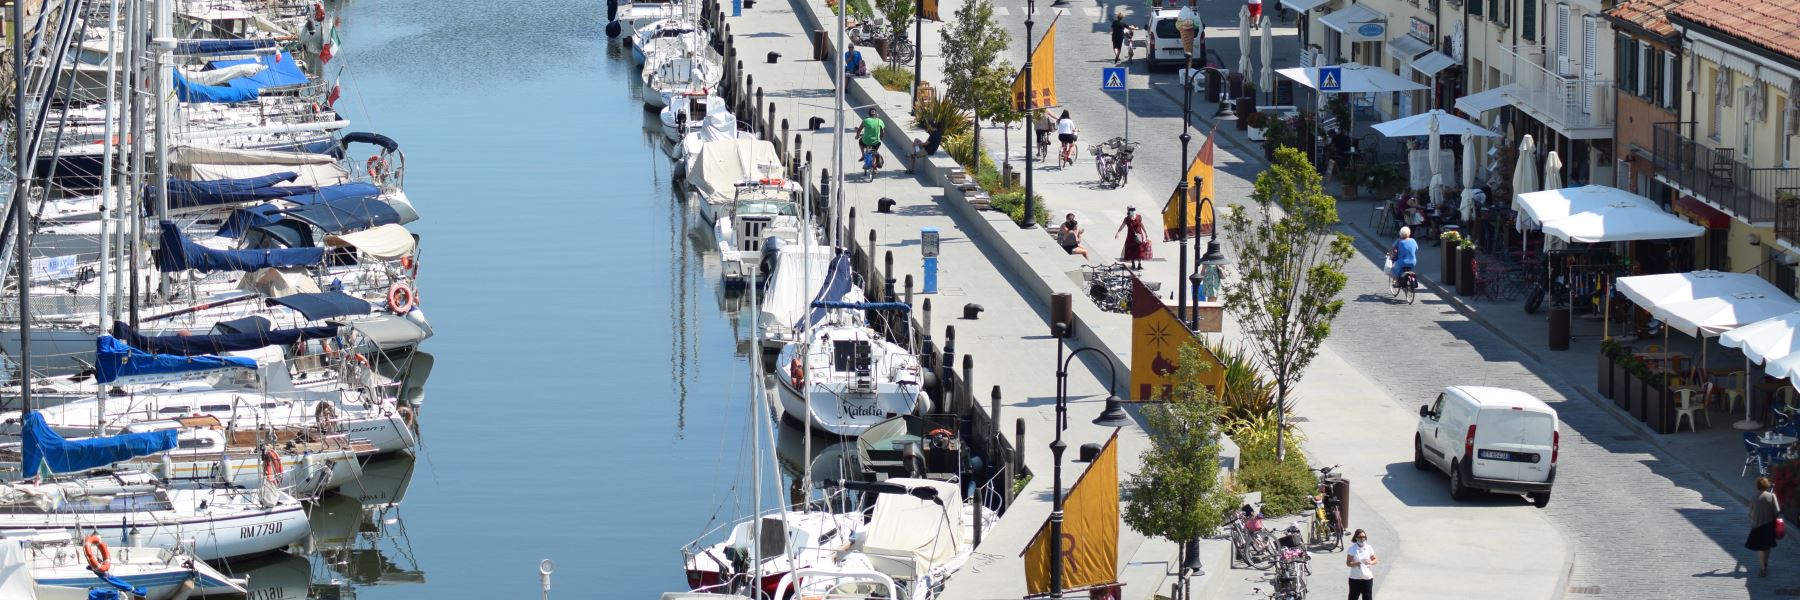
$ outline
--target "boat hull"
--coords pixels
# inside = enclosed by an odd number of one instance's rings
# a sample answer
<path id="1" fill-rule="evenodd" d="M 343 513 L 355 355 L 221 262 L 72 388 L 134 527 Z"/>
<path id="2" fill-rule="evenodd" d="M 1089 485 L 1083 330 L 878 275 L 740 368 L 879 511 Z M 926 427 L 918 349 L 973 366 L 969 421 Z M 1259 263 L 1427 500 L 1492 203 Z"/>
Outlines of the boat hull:
<path id="1" fill-rule="evenodd" d="M 929 412 L 929 403 L 923 392 L 913 387 L 890 383 L 879 383 L 873 393 L 847 392 L 842 383 L 804 384 L 806 391 L 796 388 L 789 377 L 778 377 L 780 408 L 786 416 L 800 423 L 808 423 L 813 428 L 830 434 L 848 437 L 857 437 L 874 425 L 900 414 L 924 414 Z M 806 392 L 812 393 L 811 418 L 807 418 Z"/>
<path id="2" fill-rule="evenodd" d="M 178 518 L 145 512 L 125 513 L 122 517 L 52 513 L 33 515 L 35 522 L 23 523 L 12 518 L 0 523 L 0 532 L 29 530 L 64 529 L 72 536 L 98 535 L 110 546 L 138 545 L 161 548 L 174 548 L 192 539 L 195 558 L 210 561 L 259 555 L 283 550 L 293 544 L 303 541 L 310 531 L 310 525 L 300 503 L 290 503 L 272 508 L 252 511 L 208 509 L 198 515 Z"/>

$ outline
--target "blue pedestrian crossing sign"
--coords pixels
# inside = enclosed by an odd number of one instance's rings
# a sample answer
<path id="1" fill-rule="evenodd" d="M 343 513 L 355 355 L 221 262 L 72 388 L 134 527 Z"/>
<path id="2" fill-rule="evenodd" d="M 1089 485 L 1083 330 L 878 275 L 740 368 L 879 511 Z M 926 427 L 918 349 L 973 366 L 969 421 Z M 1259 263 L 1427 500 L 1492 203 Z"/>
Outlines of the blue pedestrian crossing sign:
<path id="1" fill-rule="evenodd" d="M 1122 91 L 1126 89 L 1126 69 L 1122 67 L 1106 67 L 1102 69 L 1102 91 Z"/>
<path id="2" fill-rule="evenodd" d="M 1324 92 L 1341 91 L 1342 87 L 1342 67 L 1319 67 L 1318 91 Z"/>

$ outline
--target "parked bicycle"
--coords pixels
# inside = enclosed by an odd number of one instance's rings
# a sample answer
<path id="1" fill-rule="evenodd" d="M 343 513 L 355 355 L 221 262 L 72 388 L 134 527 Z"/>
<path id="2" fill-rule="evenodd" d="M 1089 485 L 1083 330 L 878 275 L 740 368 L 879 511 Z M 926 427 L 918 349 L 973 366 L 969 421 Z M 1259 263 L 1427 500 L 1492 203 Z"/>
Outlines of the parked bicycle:
<path id="1" fill-rule="evenodd" d="M 1275 543 L 1263 529 L 1261 511 L 1252 505 L 1246 504 L 1240 509 L 1229 511 L 1226 525 L 1233 544 L 1233 567 L 1240 561 L 1250 568 L 1261 570 L 1268 568 L 1278 560 L 1278 553 Z"/>
<path id="2" fill-rule="evenodd" d="M 1132 284 L 1135 274 L 1123 263 L 1115 263 L 1108 265 L 1083 266 L 1083 276 L 1088 288 L 1090 299 L 1103 310 L 1120 313 L 1129 313 L 1132 290 Z"/>
<path id="3" fill-rule="evenodd" d="M 1124 186 L 1127 181 L 1135 150 L 1140 144 L 1116 137 L 1089 148 L 1095 159 L 1095 164 L 1102 184 L 1115 188 Z"/>
<path id="4" fill-rule="evenodd" d="M 1308 545 L 1315 548 L 1328 547 L 1334 550 L 1342 548 L 1343 543 L 1343 525 L 1340 511 L 1342 503 L 1336 492 L 1337 484 L 1343 479 L 1341 474 L 1334 472 L 1339 466 L 1312 469 L 1319 473 L 1316 493 L 1312 496 L 1314 507 L 1310 520 Z"/>
<path id="5" fill-rule="evenodd" d="M 1299 599 L 1304 598 L 1307 592 L 1306 577 L 1310 575 L 1310 553 L 1305 549 L 1298 523 L 1289 526 L 1284 534 L 1279 540 L 1279 554 L 1276 562 L 1272 580 L 1275 592 L 1279 597 Z"/>

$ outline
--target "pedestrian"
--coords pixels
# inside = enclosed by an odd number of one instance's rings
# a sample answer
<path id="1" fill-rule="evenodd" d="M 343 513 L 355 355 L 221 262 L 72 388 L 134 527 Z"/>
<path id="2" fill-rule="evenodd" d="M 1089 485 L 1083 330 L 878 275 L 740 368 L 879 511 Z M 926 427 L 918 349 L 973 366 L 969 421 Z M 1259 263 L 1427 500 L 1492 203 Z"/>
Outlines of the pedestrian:
<path id="1" fill-rule="evenodd" d="M 1247 0 L 1247 6 L 1250 23 L 1252 28 L 1258 28 L 1261 26 L 1262 4 L 1262 0 Z"/>
<path id="2" fill-rule="evenodd" d="M 1089 255 L 1087 249 L 1082 246 L 1082 235 L 1084 231 L 1079 225 L 1073 213 L 1067 213 L 1064 222 L 1058 232 L 1058 243 L 1068 254 L 1081 256 L 1085 262 L 1089 262 Z"/>
<path id="3" fill-rule="evenodd" d="M 1112 46 L 1115 52 L 1114 63 L 1118 64 L 1120 60 L 1121 51 L 1125 43 L 1128 32 L 1134 29 L 1134 28 L 1126 24 L 1123 8 L 1115 10 L 1115 17 L 1111 24 L 1111 36 Z"/>
<path id="4" fill-rule="evenodd" d="M 1777 544 L 1778 535 L 1777 530 L 1785 527 L 1780 518 L 1781 509 L 1778 499 L 1771 490 L 1771 483 L 1767 477 L 1759 477 L 1755 483 L 1759 495 L 1750 502 L 1750 517 L 1751 529 L 1744 547 L 1757 553 L 1760 565 L 1760 576 L 1767 577 L 1770 552 Z"/>
<path id="5" fill-rule="evenodd" d="M 922 140 L 916 138 L 912 140 L 913 147 L 909 155 L 907 173 L 913 173 L 920 158 L 928 158 L 935 154 L 941 146 L 943 138 L 942 128 L 933 122 L 928 121 L 922 124 L 928 136 Z"/>
<path id="6" fill-rule="evenodd" d="M 1352 536 L 1353 543 L 1346 549 L 1346 564 L 1349 568 L 1349 587 L 1348 600 L 1372 600 L 1373 574 L 1371 567 L 1380 563 L 1372 545 L 1367 542 L 1367 535 L 1364 529 L 1356 529 Z"/>
<path id="7" fill-rule="evenodd" d="M 1153 249 L 1141 216 L 1136 211 L 1135 206 L 1128 206 L 1127 215 L 1115 233 L 1116 240 L 1121 233 L 1129 231 L 1122 252 L 1120 260 L 1130 262 L 1132 270 L 1142 270 L 1141 261 L 1153 258 Z"/>

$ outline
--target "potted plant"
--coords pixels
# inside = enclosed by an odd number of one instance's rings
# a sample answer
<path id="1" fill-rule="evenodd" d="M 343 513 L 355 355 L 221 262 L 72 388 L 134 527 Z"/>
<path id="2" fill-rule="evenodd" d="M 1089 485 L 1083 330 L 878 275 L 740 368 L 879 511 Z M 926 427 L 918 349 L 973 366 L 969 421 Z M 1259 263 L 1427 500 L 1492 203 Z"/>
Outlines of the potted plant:
<path id="1" fill-rule="evenodd" d="M 1292 119 L 1272 118 L 1266 119 L 1264 135 L 1264 148 L 1265 158 L 1272 162 L 1274 158 L 1275 150 L 1280 147 L 1290 147 L 1300 149 L 1299 129 L 1297 125 L 1301 117 L 1296 117 Z"/>
<path id="2" fill-rule="evenodd" d="M 1248 137 L 1251 141 L 1266 141 L 1265 133 L 1270 120 L 1267 115 L 1260 113 L 1251 113 L 1242 120 L 1245 124 Z"/>
<path id="3" fill-rule="evenodd" d="M 1474 264 L 1476 252 L 1476 245 L 1471 238 L 1463 237 L 1458 240 L 1457 269 L 1456 281 L 1458 294 L 1465 297 L 1473 297 L 1476 293 L 1476 279 L 1474 271 Z"/>
<path id="4" fill-rule="evenodd" d="M 1404 181 L 1404 176 L 1397 165 L 1392 163 L 1369 163 L 1362 168 L 1362 184 L 1379 197 L 1383 195 Z"/>
<path id="5" fill-rule="evenodd" d="M 1441 242 L 1441 253 L 1439 282 L 1446 286 L 1456 286 L 1457 256 L 1458 248 L 1462 238 L 1460 233 L 1456 231 L 1450 231 L 1443 234 Z"/>

